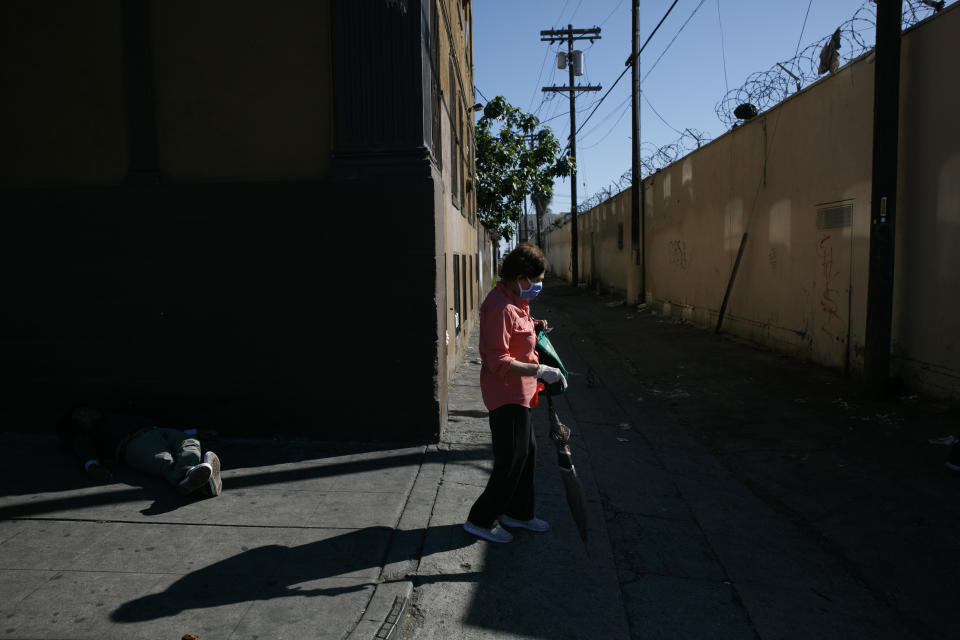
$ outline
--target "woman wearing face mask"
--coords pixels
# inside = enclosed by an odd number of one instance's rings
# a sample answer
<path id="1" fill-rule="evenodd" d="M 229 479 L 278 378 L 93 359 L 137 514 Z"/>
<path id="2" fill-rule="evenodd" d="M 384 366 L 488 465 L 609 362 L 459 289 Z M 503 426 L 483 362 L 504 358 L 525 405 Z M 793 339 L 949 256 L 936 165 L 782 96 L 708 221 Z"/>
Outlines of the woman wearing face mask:
<path id="1" fill-rule="evenodd" d="M 499 283 L 487 296 L 480 309 L 479 351 L 483 362 L 481 373 L 481 388 L 484 402 L 488 410 L 494 450 L 494 467 L 485 490 L 474 503 L 464 527 L 467 532 L 494 542 L 510 542 L 514 536 L 502 527 L 523 528 L 538 532 L 549 531 L 549 524 L 534 515 L 534 471 L 536 447 L 531 422 L 530 408 L 535 404 L 538 378 L 549 384 L 566 381 L 559 369 L 539 364 L 537 355 L 535 326 L 546 321 L 536 321 L 530 316 L 529 303 L 541 290 L 548 262 L 539 248 L 527 243 L 521 243 L 503 259 Z"/>

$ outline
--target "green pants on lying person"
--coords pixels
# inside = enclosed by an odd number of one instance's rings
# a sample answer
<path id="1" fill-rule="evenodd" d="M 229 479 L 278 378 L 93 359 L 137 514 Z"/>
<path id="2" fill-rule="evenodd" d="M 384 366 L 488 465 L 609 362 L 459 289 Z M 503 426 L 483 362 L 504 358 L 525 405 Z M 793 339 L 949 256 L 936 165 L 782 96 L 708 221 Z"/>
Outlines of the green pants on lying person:
<path id="1" fill-rule="evenodd" d="M 68 413 L 58 426 L 61 443 L 73 449 L 82 462 L 88 476 L 96 482 L 112 482 L 112 474 L 106 466 L 110 461 L 123 464 L 149 475 L 160 477 L 182 494 L 199 493 L 210 497 L 219 495 L 222 490 L 219 457 L 211 451 L 202 452 L 197 430 L 181 430 L 156 426 L 143 418 L 118 415 L 105 415 L 97 409 L 89 406 L 77 406 Z M 215 432 L 206 432 L 215 437 Z"/>

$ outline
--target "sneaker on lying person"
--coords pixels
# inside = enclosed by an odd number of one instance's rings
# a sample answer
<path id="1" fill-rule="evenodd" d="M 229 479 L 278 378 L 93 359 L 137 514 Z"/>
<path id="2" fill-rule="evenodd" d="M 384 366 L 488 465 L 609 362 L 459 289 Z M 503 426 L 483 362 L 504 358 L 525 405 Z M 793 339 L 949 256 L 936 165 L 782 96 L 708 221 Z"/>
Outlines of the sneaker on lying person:
<path id="1" fill-rule="evenodd" d="M 515 528 L 522 528 L 537 532 L 545 532 L 550 530 L 550 526 L 548 522 L 535 517 L 528 520 L 518 520 L 505 515 L 500 515 L 498 519 L 503 526 Z"/>
<path id="2" fill-rule="evenodd" d="M 212 470 L 210 477 L 206 484 L 200 487 L 200 491 L 204 495 L 211 497 L 219 496 L 222 492 L 221 467 L 219 458 L 213 451 L 207 451 L 204 455 L 204 463 L 209 464 Z"/>
<path id="3" fill-rule="evenodd" d="M 211 464 L 204 462 L 190 468 L 183 479 L 178 483 L 176 487 L 179 492 L 183 494 L 189 494 L 204 486 L 209 482 L 213 472 Z"/>

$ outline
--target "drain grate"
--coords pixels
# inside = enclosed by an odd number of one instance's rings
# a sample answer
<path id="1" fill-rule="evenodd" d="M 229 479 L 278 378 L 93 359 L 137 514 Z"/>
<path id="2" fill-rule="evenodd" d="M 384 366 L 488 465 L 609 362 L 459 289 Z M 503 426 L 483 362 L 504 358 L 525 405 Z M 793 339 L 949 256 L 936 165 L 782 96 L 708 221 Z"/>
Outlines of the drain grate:
<path id="1" fill-rule="evenodd" d="M 375 640 L 387 640 L 396 628 L 405 609 L 407 598 L 403 596 L 396 596 L 392 607 L 385 620 L 374 637 Z"/>

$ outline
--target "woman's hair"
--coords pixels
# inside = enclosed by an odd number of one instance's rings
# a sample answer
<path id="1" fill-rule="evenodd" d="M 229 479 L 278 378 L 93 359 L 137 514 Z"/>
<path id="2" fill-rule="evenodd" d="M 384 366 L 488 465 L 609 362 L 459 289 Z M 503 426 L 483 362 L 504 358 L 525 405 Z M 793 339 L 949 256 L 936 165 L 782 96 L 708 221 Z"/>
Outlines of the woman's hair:
<path id="1" fill-rule="evenodd" d="M 546 271 L 549 266 L 547 259 L 539 248 L 529 243 L 524 242 L 519 244 L 516 248 L 504 257 L 500 274 L 501 280 L 509 282 L 520 277 L 534 278 L 540 275 Z"/>

